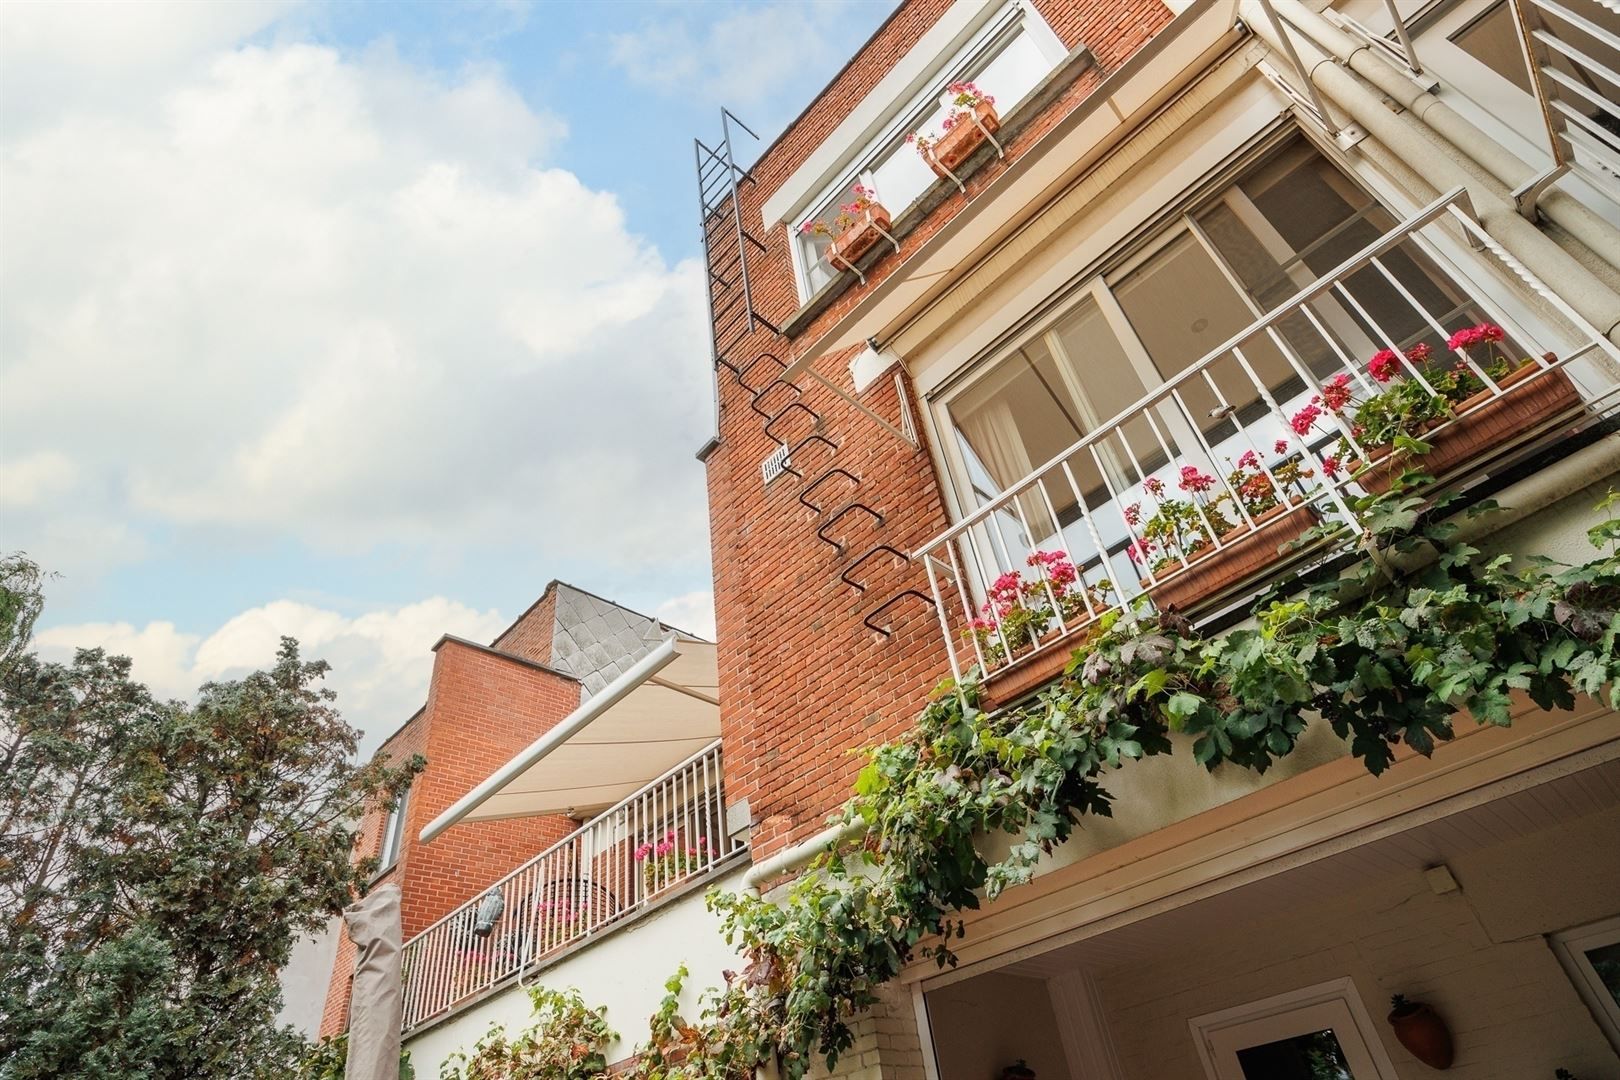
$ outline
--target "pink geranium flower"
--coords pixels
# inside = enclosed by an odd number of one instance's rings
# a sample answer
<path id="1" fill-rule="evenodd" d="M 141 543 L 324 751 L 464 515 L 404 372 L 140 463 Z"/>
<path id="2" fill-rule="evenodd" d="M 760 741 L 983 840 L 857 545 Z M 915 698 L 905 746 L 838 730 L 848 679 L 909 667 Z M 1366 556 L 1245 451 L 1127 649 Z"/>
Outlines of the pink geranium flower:
<path id="1" fill-rule="evenodd" d="M 1377 351 L 1368 363 L 1368 372 L 1378 383 L 1387 383 L 1399 372 L 1400 366 L 1399 359 L 1394 351 L 1388 348 Z"/>
<path id="2" fill-rule="evenodd" d="M 1447 341 L 1448 348 L 1457 351 L 1485 344 L 1502 341 L 1506 335 L 1500 327 L 1490 323 L 1482 323 L 1456 332 Z"/>
<path id="3" fill-rule="evenodd" d="M 1341 372 L 1321 388 L 1320 400 L 1329 411 L 1337 413 L 1347 406 L 1351 400 L 1350 379 L 1349 374 Z"/>
<path id="4" fill-rule="evenodd" d="M 1210 489 L 1215 482 L 1215 478 L 1210 475 L 1201 473 L 1195 466 L 1185 465 L 1181 467 L 1178 486 L 1181 490 L 1193 493 L 1201 493 Z"/>

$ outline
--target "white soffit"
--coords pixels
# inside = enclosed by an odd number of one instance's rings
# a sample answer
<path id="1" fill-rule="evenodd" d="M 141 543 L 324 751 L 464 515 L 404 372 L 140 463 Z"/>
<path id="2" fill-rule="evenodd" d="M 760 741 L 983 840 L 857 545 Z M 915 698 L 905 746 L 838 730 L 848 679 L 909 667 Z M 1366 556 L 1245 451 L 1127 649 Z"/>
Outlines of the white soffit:
<path id="1" fill-rule="evenodd" d="M 427 825 L 419 835 L 425 843 L 458 822 L 560 814 L 580 815 L 612 806 L 720 738 L 716 645 L 680 637 L 664 642 Z"/>

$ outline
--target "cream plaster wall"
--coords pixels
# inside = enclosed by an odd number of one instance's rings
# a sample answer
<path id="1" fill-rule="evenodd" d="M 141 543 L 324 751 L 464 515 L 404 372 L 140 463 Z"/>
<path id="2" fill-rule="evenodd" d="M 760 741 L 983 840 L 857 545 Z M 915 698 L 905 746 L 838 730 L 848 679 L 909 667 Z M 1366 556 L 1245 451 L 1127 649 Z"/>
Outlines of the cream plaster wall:
<path id="1" fill-rule="evenodd" d="M 928 1011 L 940 1080 L 997 1080 L 1003 1068 L 1022 1058 L 1040 1080 L 1071 1080 L 1047 984 L 1043 978 L 1018 976 L 997 972 L 966 982 L 954 984 L 928 996 Z"/>
<path id="2" fill-rule="evenodd" d="M 703 888 L 685 895 L 560 960 L 530 980 L 556 989 L 578 988 L 588 1004 L 607 1006 L 607 1020 L 622 1038 L 606 1051 L 610 1062 L 629 1057 L 646 1037 L 648 1020 L 664 997 L 664 981 L 684 962 L 691 972 L 681 1003 L 689 1016 L 696 1015 L 698 994 L 720 983 L 722 970 L 739 967 L 738 955 L 723 941 L 719 918 L 705 909 Z M 443 1060 L 456 1051 L 467 1051 L 494 1023 L 515 1032 L 529 1025 L 531 1012 L 527 992 L 512 986 L 406 1041 L 420 1080 L 437 1080 Z M 741 868 L 716 880 L 719 888 L 734 891 L 741 888 Z"/>
<path id="3" fill-rule="evenodd" d="M 1408 872 L 1368 883 L 1365 889 L 1328 903 L 1315 896 L 1292 911 L 1257 911 L 1249 921 L 1211 923 L 1202 941 L 1161 958 L 1094 972 L 1126 1080 L 1187 1080 L 1203 1076 L 1188 1025 L 1189 1018 L 1350 975 L 1402 1080 L 1435 1075 L 1401 1048 L 1382 1019 L 1390 993 L 1400 992 L 1433 1005 L 1453 1030 L 1458 1057 L 1447 1076 L 1462 1080 L 1550 1080 L 1557 1066 L 1588 1080 L 1620 1079 L 1620 1063 L 1541 935 L 1620 913 L 1620 807 L 1516 841 L 1448 859 L 1462 891 L 1436 896 L 1419 872 Z"/>

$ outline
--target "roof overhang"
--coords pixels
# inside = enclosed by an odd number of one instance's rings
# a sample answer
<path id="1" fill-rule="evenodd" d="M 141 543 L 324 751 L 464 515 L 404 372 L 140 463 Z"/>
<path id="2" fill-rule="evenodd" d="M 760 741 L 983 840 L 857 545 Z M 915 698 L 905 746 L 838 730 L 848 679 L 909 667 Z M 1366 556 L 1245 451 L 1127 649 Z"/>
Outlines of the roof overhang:
<path id="1" fill-rule="evenodd" d="M 720 738 L 716 645 L 678 636 L 665 641 L 428 824 L 419 836 L 426 843 L 459 822 L 564 814 L 577 817 L 615 804 Z"/>

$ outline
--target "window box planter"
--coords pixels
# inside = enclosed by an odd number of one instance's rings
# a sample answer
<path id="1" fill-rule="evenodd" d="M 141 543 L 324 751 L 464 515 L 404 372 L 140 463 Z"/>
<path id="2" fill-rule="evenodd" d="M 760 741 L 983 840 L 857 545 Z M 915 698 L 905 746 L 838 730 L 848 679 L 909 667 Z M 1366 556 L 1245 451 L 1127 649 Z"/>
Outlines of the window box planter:
<path id="1" fill-rule="evenodd" d="M 954 179 L 953 175 L 967 158 L 984 143 L 987 133 L 994 134 L 1000 129 L 1000 119 L 992 103 L 980 100 L 968 111 L 958 113 L 951 128 L 925 150 L 924 156 L 932 171 L 940 177 Z"/>
<path id="2" fill-rule="evenodd" d="M 1037 653 L 1026 653 L 1015 658 L 1010 664 L 988 675 L 983 685 L 982 694 L 986 708 L 998 708 L 1012 703 L 1062 675 L 1075 650 L 1085 647 L 1097 633 L 1099 622 L 1094 618 L 1079 626 L 1072 626 L 1059 638 L 1049 643 Z"/>
<path id="3" fill-rule="evenodd" d="M 1551 417 L 1576 409 L 1583 399 L 1562 369 L 1546 370 L 1535 364 L 1526 364 L 1498 380 L 1503 390 L 1533 380 L 1532 384 L 1505 396 L 1493 397 L 1488 390 L 1477 393 L 1453 406 L 1454 418 L 1448 425 L 1435 431 L 1430 441 L 1433 450 L 1412 463 L 1430 475 L 1441 476 L 1478 457 L 1487 456 L 1494 449 Z M 1387 492 L 1409 462 L 1405 454 L 1392 454 L 1388 446 L 1371 449 L 1366 469 L 1357 476 L 1357 482 L 1372 495 Z M 1363 466 L 1362 461 L 1351 462 L 1352 472 Z"/>
<path id="4" fill-rule="evenodd" d="M 855 270 L 855 262 L 891 231 L 891 219 L 886 209 L 881 204 L 873 203 L 864 209 L 860 216 L 834 238 L 829 245 L 825 257 L 829 264 L 840 269 Z"/>
<path id="5" fill-rule="evenodd" d="M 1144 579 L 1139 582 L 1161 609 L 1186 610 L 1229 586 L 1254 576 L 1276 561 L 1279 547 L 1298 539 L 1318 521 L 1314 508 L 1301 508 L 1302 498 L 1295 495 L 1287 505 L 1278 505 L 1254 517 L 1254 525 L 1242 524 L 1220 535 L 1221 548 L 1205 543 L 1187 554 L 1188 565 L 1183 570 L 1177 560 L 1165 569 L 1175 577 L 1153 584 Z"/>

